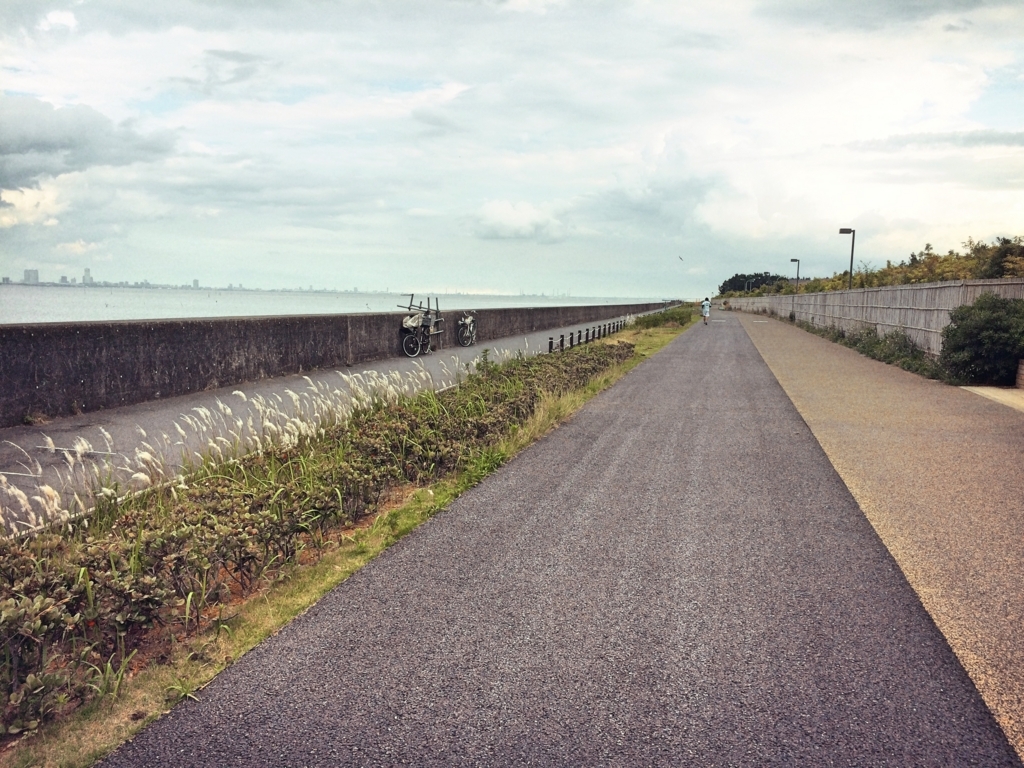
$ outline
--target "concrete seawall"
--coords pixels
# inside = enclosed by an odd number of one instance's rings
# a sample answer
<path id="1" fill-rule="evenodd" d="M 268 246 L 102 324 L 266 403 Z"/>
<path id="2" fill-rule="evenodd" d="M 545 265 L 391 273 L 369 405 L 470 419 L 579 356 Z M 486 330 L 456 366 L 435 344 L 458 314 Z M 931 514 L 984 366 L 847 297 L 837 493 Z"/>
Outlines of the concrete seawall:
<path id="1" fill-rule="evenodd" d="M 23 423 L 30 414 L 59 417 L 148 401 L 278 376 L 390 358 L 401 354 L 399 329 L 403 312 L 392 313 L 9 325 L 0 325 L 0 428 Z M 594 323 L 614 317 L 662 309 L 665 303 L 645 304 L 493 309 L 476 310 L 478 342 L 471 354 L 488 340 L 576 324 Z M 447 311 L 443 348 L 460 350 L 454 338 L 460 311 Z"/>

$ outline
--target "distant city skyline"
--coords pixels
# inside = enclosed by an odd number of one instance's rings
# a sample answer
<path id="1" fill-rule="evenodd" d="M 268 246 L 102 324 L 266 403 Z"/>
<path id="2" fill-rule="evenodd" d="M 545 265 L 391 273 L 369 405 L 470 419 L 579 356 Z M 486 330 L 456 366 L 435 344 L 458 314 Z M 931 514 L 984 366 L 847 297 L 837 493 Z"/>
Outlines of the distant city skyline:
<path id="1" fill-rule="evenodd" d="M 284 286 L 422 286 L 422 290 L 509 294 L 560 291 L 593 296 L 707 295 L 732 274 L 769 271 L 795 277 L 789 259 L 801 259 L 801 277 L 826 276 L 847 269 L 849 244 L 838 228 L 857 229 L 857 259 L 879 267 L 931 244 L 941 253 L 975 240 L 1024 235 L 1024 8 L 1019 0 L 928 0 L 837 3 L 820 0 L 714 0 L 593 3 L 576 0 L 502 0 L 315 4 L 261 0 L 240 6 L 184 0 L 129 4 L 113 0 L 0 4 L 0 275 L 81 276 L 84 268 L 131 283 Z"/>
<path id="2" fill-rule="evenodd" d="M 337 288 L 309 286 L 280 286 L 268 288 L 256 287 L 246 287 L 242 284 L 214 285 L 202 285 L 198 279 L 194 279 L 189 283 L 154 283 L 147 280 L 137 281 L 119 281 L 97 280 L 92 276 L 90 268 L 84 268 L 83 279 L 60 275 L 58 281 L 43 279 L 38 269 L 25 269 L 22 280 L 17 281 L 8 276 L 0 276 L 0 284 L 9 285 L 70 286 L 80 287 L 84 286 L 118 288 L 142 288 L 165 289 L 260 291 L 321 292 L 334 293 L 406 296 L 408 292 L 390 290 L 390 288 Z M 492 295 L 561 297 L 586 298 L 582 296 L 574 296 L 569 292 L 551 291 L 532 294 L 521 291 L 514 294 L 472 294 L 447 290 L 445 291 L 427 291 L 422 293 L 449 295 Z M 593 297 L 597 298 L 619 298 L 617 297 Z"/>

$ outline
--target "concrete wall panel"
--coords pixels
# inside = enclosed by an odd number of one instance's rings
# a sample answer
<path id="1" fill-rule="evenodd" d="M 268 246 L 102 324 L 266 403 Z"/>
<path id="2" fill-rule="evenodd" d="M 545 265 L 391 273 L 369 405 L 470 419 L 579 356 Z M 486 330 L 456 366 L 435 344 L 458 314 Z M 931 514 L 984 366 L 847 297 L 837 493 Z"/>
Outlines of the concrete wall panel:
<path id="1" fill-rule="evenodd" d="M 273 377 L 374 361 L 401 355 L 399 325 L 404 312 L 367 314 L 6 325 L 0 325 L 0 427 L 22 423 L 30 413 L 56 417 L 137 403 Z M 626 314 L 646 312 L 665 307 L 660 304 L 495 309 L 477 310 L 478 343 L 568 325 L 592 323 Z M 460 311 L 445 311 L 446 323 L 443 345 L 445 349 L 458 349 L 455 336 Z"/>

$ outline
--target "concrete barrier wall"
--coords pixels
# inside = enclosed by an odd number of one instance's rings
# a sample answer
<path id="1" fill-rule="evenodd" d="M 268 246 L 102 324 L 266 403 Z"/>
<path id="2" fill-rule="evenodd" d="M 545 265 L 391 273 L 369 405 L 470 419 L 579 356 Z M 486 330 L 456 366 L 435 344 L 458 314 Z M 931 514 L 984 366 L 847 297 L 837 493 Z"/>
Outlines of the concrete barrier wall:
<path id="1" fill-rule="evenodd" d="M 928 354 L 938 357 L 942 344 L 942 330 L 950 322 L 950 311 L 959 306 L 973 303 L 982 293 L 994 293 L 1005 298 L 1024 298 L 1024 278 L 954 281 L 869 288 L 830 292 L 727 299 L 734 308 L 751 312 L 769 312 L 785 318 L 792 312 L 796 319 L 818 326 L 839 328 L 848 331 L 871 327 L 881 336 L 897 330 L 905 332 L 910 339 Z"/>
<path id="2" fill-rule="evenodd" d="M 6 325 L 0 325 L 0 427 L 23 423 L 30 413 L 58 417 L 158 399 L 279 376 L 373 361 L 401 355 L 399 326 L 405 313 L 367 314 Z M 477 310 L 478 343 L 562 326 L 583 324 L 664 308 L 665 304 L 646 304 L 495 309 Z M 455 339 L 459 311 L 445 311 L 444 349 L 458 348 Z"/>

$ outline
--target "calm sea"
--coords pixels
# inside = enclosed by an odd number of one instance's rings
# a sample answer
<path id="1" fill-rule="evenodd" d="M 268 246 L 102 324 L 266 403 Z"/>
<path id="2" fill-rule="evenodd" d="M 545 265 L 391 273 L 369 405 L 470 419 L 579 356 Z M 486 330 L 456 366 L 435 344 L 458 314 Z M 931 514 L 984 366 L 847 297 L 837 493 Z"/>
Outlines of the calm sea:
<path id="1" fill-rule="evenodd" d="M 377 293 L 349 293 L 317 291 L 261 291 L 214 289 L 159 289 L 7 284 L 0 286 L 0 324 L 188 318 L 297 315 L 399 311 L 398 304 L 408 304 L 409 295 Z M 653 301 L 658 299 L 441 294 L 439 298 L 442 312 L 448 309 L 478 309 L 502 307 L 546 306 L 634 303 Z M 417 296 L 417 301 L 426 299 L 426 295 Z"/>

